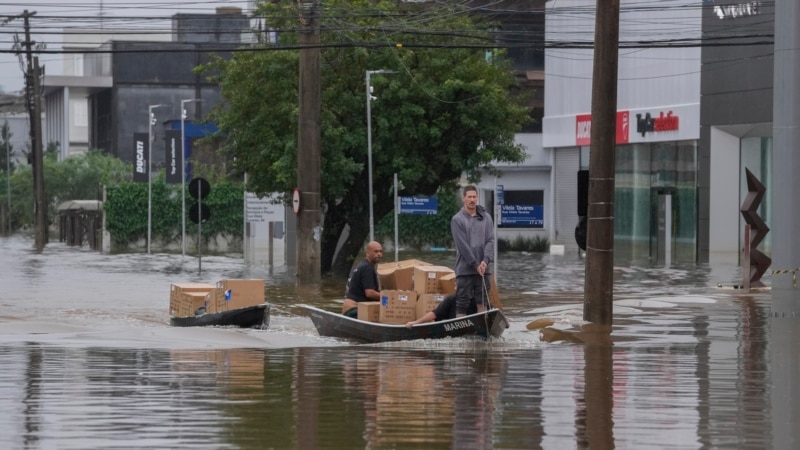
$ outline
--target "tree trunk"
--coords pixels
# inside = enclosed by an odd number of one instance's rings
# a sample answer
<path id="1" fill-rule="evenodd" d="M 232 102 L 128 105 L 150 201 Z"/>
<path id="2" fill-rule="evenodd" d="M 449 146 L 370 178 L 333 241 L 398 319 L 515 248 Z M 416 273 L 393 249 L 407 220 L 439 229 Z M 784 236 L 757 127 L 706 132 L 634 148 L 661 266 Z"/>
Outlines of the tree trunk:
<path id="1" fill-rule="evenodd" d="M 343 214 L 344 212 L 342 208 L 328 202 L 325 209 L 323 224 L 321 247 L 321 272 L 325 274 L 329 273 L 333 264 L 333 258 L 336 252 L 337 244 L 346 224 L 346 220 Z"/>
<path id="2" fill-rule="evenodd" d="M 347 278 L 355 262 L 360 261 L 364 255 L 363 250 L 369 234 L 368 227 L 350 225 L 349 233 L 332 264 L 331 271 L 331 276 Z"/>

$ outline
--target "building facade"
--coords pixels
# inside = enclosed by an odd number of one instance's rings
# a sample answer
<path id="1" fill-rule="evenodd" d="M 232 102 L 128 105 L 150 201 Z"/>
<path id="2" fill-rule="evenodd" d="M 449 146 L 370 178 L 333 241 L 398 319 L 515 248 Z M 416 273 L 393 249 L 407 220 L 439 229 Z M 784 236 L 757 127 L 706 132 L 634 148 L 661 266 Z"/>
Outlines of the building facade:
<path id="1" fill-rule="evenodd" d="M 740 210 L 747 192 L 744 170 L 749 169 L 768 189 L 758 213 L 767 224 L 771 223 L 773 205 L 771 200 L 772 176 L 774 45 L 769 37 L 775 33 L 774 3 L 770 2 L 740 1 L 717 1 L 703 9 L 703 39 L 718 45 L 704 47 L 702 52 L 701 117 L 700 159 L 708 162 L 700 167 L 699 188 L 702 193 L 699 206 L 700 218 L 699 228 L 701 261 L 738 261 L 743 243 L 744 222 Z M 771 254 L 772 236 L 768 234 L 759 248 L 766 254 Z"/>
<path id="2" fill-rule="evenodd" d="M 622 0 L 620 20 L 620 40 L 616 124 L 614 245 L 615 259 L 620 262 L 696 262 L 700 248 L 698 230 L 700 107 L 700 66 L 701 50 L 698 46 L 656 45 L 671 41 L 699 42 L 701 30 L 701 9 L 683 8 L 678 0 L 661 1 L 658 8 L 632 8 L 635 2 Z M 579 220 L 577 207 L 578 189 L 578 171 L 588 169 L 590 144 L 595 2 L 588 0 L 568 0 L 550 3 L 547 8 L 546 41 L 571 44 L 547 49 L 545 58 L 546 74 L 543 146 L 551 155 L 553 169 L 551 182 L 553 191 L 552 242 L 565 245 L 569 251 L 576 251 L 575 230 Z M 632 43 L 654 42 L 650 45 L 632 45 Z"/>

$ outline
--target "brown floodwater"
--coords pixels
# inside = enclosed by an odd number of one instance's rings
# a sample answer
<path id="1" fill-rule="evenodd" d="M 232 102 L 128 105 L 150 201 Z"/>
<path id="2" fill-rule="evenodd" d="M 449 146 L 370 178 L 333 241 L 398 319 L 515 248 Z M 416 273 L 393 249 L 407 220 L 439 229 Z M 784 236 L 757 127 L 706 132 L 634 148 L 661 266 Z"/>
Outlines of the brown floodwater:
<path id="1" fill-rule="evenodd" d="M 336 311 L 344 290 L 344 280 L 325 280 L 319 288 L 296 288 L 292 271 L 244 265 L 239 256 L 203 256 L 200 274 L 196 257 L 165 254 L 107 255 L 50 242 L 42 254 L 33 253 L 30 239 L 14 236 L 0 239 L 0 447 L 11 449 L 110 449 L 114 448 L 227 449 L 384 449 L 558 449 L 565 448 L 696 449 L 715 448 L 790 449 L 800 447 L 800 322 L 770 317 L 770 291 L 747 293 L 717 287 L 739 283 L 737 266 L 615 267 L 614 322 L 610 345 L 544 341 L 525 325 L 538 318 L 552 318 L 557 329 L 574 330 L 582 323 L 584 265 L 579 256 L 501 253 L 497 277 L 503 305 L 511 325 L 502 338 L 493 340 L 451 339 L 362 346 L 318 335 L 311 322 L 295 305 L 301 302 Z M 227 278 L 264 278 L 272 313 L 269 329 L 175 328 L 168 326 L 168 292 L 173 282 L 212 282 Z M 453 266 L 453 252 L 403 253 L 399 256 Z"/>

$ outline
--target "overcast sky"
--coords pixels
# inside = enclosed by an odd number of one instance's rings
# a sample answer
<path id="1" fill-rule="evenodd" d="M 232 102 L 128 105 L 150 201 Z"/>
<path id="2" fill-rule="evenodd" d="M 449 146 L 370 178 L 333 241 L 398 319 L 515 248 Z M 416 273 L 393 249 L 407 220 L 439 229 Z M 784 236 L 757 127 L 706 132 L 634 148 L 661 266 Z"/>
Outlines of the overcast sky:
<path id="1" fill-rule="evenodd" d="M 165 21 L 155 20 L 159 17 L 167 18 L 176 13 L 214 13 L 216 8 L 222 6 L 241 8 L 246 15 L 250 10 L 251 0 L 173 0 L 169 1 L 149 0 L 134 1 L 130 0 L 17 0 L 0 3 L 0 46 L 0 90 L 6 92 L 18 92 L 24 89 L 24 79 L 19 56 L 11 53 L 17 34 L 21 41 L 25 39 L 22 17 L 11 20 L 7 17 L 20 15 L 26 10 L 37 13 L 31 19 L 31 39 L 39 43 L 45 43 L 48 50 L 60 49 L 63 39 L 62 33 L 65 27 L 74 28 L 96 28 L 155 29 L 168 33 L 170 25 L 169 19 Z M 43 54 L 39 56 L 40 64 L 45 66 L 46 73 L 56 75 L 62 73 L 61 54 Z"/>

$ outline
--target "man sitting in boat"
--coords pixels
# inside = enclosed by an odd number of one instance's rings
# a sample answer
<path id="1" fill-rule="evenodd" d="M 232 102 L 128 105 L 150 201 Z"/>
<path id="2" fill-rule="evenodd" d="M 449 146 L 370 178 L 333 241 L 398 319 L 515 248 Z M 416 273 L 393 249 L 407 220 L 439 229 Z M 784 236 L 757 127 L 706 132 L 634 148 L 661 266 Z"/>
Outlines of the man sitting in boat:
<path id="1" fill-rule="evenodd" d="M 429 322 L 453 319 L 456 317 L 456 294 L 451 294 L 446 296 L 438 306 L 432 311 L 426 313 L 418 319 L 406 323 L 406 328 L 411 328 L 415 325 Z M 474 300 L 469 304 L 467 311 L 467 315 L 469 315 L 477 313 L 477 307 Z"/>
<path id="2" fill-rule="evenodd" d="M 372 241 L 367 244 L 365 249 L 366 257 L 353 270 L 347 282 L 346 295 L 342 308 L 342 313 L 347 316 L 353 318 L 357 318 L 358 314 L 357 302 L 376 301 L 380 301 L 380 292 L 376 266 L 380 261 L 382 257 L 382 245 L 376 241 Z"/>

